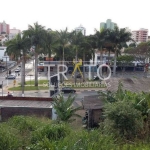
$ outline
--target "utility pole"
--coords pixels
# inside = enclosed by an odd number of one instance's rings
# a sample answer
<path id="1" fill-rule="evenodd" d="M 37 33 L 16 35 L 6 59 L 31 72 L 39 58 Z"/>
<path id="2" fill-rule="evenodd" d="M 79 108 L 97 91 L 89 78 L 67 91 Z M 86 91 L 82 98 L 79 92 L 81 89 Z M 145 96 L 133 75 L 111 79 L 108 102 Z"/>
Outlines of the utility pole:
<path id="1" fill-rule="evenodd" d="M 3 80 L 2 82 L 2 97 L 3 95 Z"/>

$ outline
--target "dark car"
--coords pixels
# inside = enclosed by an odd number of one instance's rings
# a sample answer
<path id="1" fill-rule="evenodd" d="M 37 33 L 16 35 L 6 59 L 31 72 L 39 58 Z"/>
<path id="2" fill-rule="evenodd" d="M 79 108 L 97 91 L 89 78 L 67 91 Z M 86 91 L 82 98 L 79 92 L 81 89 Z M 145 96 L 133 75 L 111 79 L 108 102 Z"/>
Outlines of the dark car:
<path id="1" fill-rule="evenodd" d="M 63 89 L 62 87 L 62 92 L 65 93 L 75 93 L 77 91 L 72 88 L 68 87 L 64 87 Z"/>
<path id="2" fill-rule="evenodd" d="M 96 81 L 101 79 L 97 76 L 94 76 L 93 80 Z"/>
<path id="3" fill-rule="evenodd" d="M 16 76 L 12 75 L 9 75 L 5 78 L 8 79 L 16 79 Z"/>
<path id="4" fill-rule="evenodd" d="M 76 78 L 82 78 L 81 74 L 78 74 L 77 73 Z"/>
<path id="5" fill-rule="evenodd" d="M 98 76 L 94 76 L 93 81 L 99 81 L 101 85 L 102 81 L 103 80 L 98 77 Z"/>

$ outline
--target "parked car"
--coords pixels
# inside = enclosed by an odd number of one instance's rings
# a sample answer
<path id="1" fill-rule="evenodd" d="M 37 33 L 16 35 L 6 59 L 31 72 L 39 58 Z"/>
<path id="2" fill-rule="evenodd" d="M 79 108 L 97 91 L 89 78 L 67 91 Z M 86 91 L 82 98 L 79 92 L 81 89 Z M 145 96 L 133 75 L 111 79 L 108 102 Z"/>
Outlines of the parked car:
<path id="1" fill-rule="evenodd" d="M 81 74 L 78 74 L 77 73 L 76 78 L 82 78 Z"/>
<path id="2" fill-rule="evenodd" d="M 6 71 L 6 69 L 0 68 L 0 72 L 2 73 L 2 72 Z"/>
<path id="3" fill-rule="evenodd" d="M 99 78 L 98 76 L 94 76 L 93 80 L 95 81 L 100 79 Z"/>
<path id="4" fill-rule="evenodd" d="M 6 76 L 5 79 L 16 79 L 16 76 L 11 74 L 11 75 Z"/>
<path id="5" fill-rule="evenodd" d="M 62 92 L 65 93 L 75 93 L 77 91 L 72 88 L 68 87 L 64 87 L 63 89 L 62 87 Z"/>
<path id="6" fill-rule="evenodd" d="M 76 76 L 76 78 L 82 78 L 82 77 L 80 73 L 79 72 Z M 73 77 L 74 77 L 74 76 L 73 75 Z"/>
<path id="7" fill-rule="evenodd" d="M 103 80 L 98 77 L 98 76 L 94 76 L 93 81 L 99 81 L 101 85 L 102 81 Z"/>
<path id="8" fill-rule="evenodd" d="M 74 71 L 70 70 L 68 72 L 69 74 L 73 74 L 71 73 Z"/>
<path id="9" fill-rule="evenodd" d="M 16 73 L 20 72 L 21 68 L 19 66 L 16 70 L 15 68 L 15 73 Z"/>

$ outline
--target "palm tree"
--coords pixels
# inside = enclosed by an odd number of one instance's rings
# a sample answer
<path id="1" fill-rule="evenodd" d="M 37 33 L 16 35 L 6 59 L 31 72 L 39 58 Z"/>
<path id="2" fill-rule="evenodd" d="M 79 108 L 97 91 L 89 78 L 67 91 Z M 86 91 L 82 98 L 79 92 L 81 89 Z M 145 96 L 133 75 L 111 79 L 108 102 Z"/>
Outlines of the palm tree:
<path id="1" fill-rule="evenodd" d="M 17 34 L 15 38 L 11 40 L 6 43 L 7 47 L 7 50 L 6 51 L 8 55 L 11 55 L 12 54 L 16 56 L 17 57 L 21 56 L 22 63 L 21 76 L 21 86 L 23 87 L 22 89 L 22 93 L 24 96 L 24 92 L 25 76 L 25 62 L 26 60 L 27 52 L 29 49 L 31 45 L 29 38 L 28 38 L 24 35 L 22 36 L 21 34 Z"/>
<path id="2" fill-rule="evenodd" d="M 95 65 L 95 55 L 96 47 L 96 43 L 95 39 L 93 35 L 91 35 L 87 38 L 89 39 L 88 42 L 91 46 L 91 52 L 93 61 L 93 65 Z M 94 77 L 94 66 L 93 69 L 92 80 Z"/>
<path id="3" fill-rule="evenodd" d="M 84 34 L 83 36 L 82 32 L 78 32 L 74 30 L 74 32 L 73 30 L 70 34 L 70 42 L 72 46 L 75 51 L 76 55 L 75 56 L 76 63 L 78 59 L 78 51 L 80 47 L 80 45 L 82 42 L 84 38 Z M 76 83 L 76 71 L 75 73 L 75 85 Z"/>
<path id="4" fill-rule="evenodd" d="M 108 64 L 110 64 L 110 53 L 113 52 L 114 52 L 114 45 L 110 42 L 108 41 L 107 43 L 107 40 L 104 46 L 104 47 L 108 53 Z"/>
<path id="5" fill-rule="evenodd" d="M 67 47 L 69 43 L 68 41 L 70 40 L 68 39 L 69 37 L 68 29 L 66 28 L 65 30 L 61 30 L 59 31 L 61 32 L 57 31 L 58 41 L 59 45 L 62 46 L 63 50 L 63 56 L 62 54 L 63 64 L 65 59 L 64 56 L 64 51 L 65 47 Z"/>
<path id="6" fill-rule="evenodd" d="M 108 40 L 113 44 L 114 48 L 114 59 L 113 74 L 115 77 L 116 73 L 116 66 L 117 52 L 120 52 L 120 47 L 122 47 L 122 44 L 127 42 L 131 40 L 132 40 L 131 37 L 131 33 L 126 31 L 126 30 L 125 28 L 121 29 L 120 29 L 117 27 L 115 27 L 114 30 L 109 30 L 109 35 Z"/>
<path id="7" fill-rule="evenodd" d="M 56 111 L 57 116 L 57 120 L 59 121 L 70 122 L 74 120 L 72 119 L 70 119 L 74 116 L 81 117 L 80 115 L 76 114 L 76 110 L 77 111 L 81 109 L 80 107 L 74 108 L 72 107 L 74 106 L 72 106 L 75 99 L 75 97 L 72 97 L 70 94 L 66 100 L 62 95 L 60 95 L 55 98 L 54 99 L 53 106 Z"/>
<path id="8" fill-rule="evenodd" d="M 29 26 L 28 30 L 24 31 L 24 34 L 30 38 L 32 46 L 35 46 L 35 50 L 34 55 L 35 53 L 35 86 L 38 86 L 38 55 L 43 52 L 41 51 L 44 49 L 41 49 L 45 46 L 44 35 L 45 37 L 45 32 L 46 32 L 44 28 L 44 26 L 39 25 L 37 22 L 33 24 L 35 25 L 33 26 L 29 25 Z"/>
<path id="9" fill-rule="evenodd" d="M 57 39 L 57 37 L 56 32 L 55 32 L 51 30 L 47 30 L 45 33 L 44 39 L 45 43 L 45 49 L 46 49 L 45 53 L 47 53 L 49 58 L 51 58 L 52 51 L 56 43 Z"/>
<path id="10" fill-rule="evenodd" d="M 90 37 L 86 36 L 82 39 L 84 40 L 80 43 L 79 47 L 80 45 L 79 49 L 80 48 L 83 54 L 83 83 L 85 80 L 85 69 L 84 65 L 85 61 L 85 55 L 89 53 L 90 52 L 91 54 L 90 49 L 91 51 L 91 45 L 89 43 L 89 39 L 88 38 Z"/>
<path id="11" fill-rule="evenodd" d="M 57 31 L 57 37 L 58 41 L 57 39 L 58 45 L 62 47 L 62 62 L 64 66 L 65 57 L 64 59 L 65 53 L 64 55 L 65 46 L 66 48 L 69 44 L 69 41 L 68 43 L 69 40 L 68 39 L 69 35 L 67 27 L 65 30 L 61 30 L 59 31 L 61 32 Z M 63 80 L 63 76 L 61 76 L 61 83 Z M 63 70 L 63 67 L 61 67 L 61 70 Z"/>
<path id="12" fill-rule="evenodd" d="M 100 50 L 100 64 L 104 63 L 103 62 L 103 48 L 106 42 L 106 41 L 108 34 L 108 30 L 104 29 L 103 28 L 100 32 L 98 31 L 97 30 L 94 36 L 95 42 L 96 42 L 96 46 L 98 50 L 99 52 Z"/>
<path id="13" fill-rule="evenodd" d="M 56 56 L 53 58 L 57 58 L 57 60 L 62 60 L 63 58 L 63 47 L 59 45 L 55 45 L 53 48 L 53 54 Z M 73 50 L 72 49 L 71 45 L 69 46 L 64 48 L 64 52 L 66 52 L 68 53 L 64 53 L 65 60 L 68 61 L 72 61 L 74 57 L 75 54 Z"/>

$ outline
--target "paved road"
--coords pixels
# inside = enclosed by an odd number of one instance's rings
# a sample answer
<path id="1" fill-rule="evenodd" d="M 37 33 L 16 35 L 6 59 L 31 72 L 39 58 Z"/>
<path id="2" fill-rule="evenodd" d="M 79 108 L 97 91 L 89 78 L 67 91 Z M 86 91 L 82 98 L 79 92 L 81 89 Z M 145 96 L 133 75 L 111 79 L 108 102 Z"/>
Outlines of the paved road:
<path id="1" fill-rule="evenodd" d="M 77 90 L 77 92 L 73 94 L 70 95 L 75 96 L 75 101 L 81 101 L 84 97 L 85 96 L 97 95 L 97 91 L 85 91 L 87 90 L 81 91 Z M 41 91 L 25 91 L 25 96 L 32 97 L 49 97 L 49 91 L 47 90 L 43 90 Z M 14 91 L 14 93 L 12 92 L 14 96 L 21 96 L 21 91 Z M 70 94 L 63 94 L 63 95 L 66 99 L 69 95 Z M 6 91 L 3 95 L 7 95 Z M 0 95 L 2 95 L 2 93 L 0 90 Z"/>
<path id="2" fill-rule="evenodd" d="M 2 72 L 4 73 L 0 73 L 0 83 L 1 85 L 3 80 L 3 86 L 6 87 L 4 86 L 9 86 L 11 84 L 12 85 L 13 84 L 13 80 L 8 79 L 8 80 L 4 78 L 7 76 L 7 72 Z M 27 63 L 26 62 L 25 69 L 25 74 L 27 75 L 33 68 L 33 62 L 31 61 Z M 11 70 L 11 74 L 15 75 L 15 69 L 19 66 L 17 66 L 12 69 Z M 21 82 L 19 81 L 21 81 L 21 77 L 20 76 L 19 77 L 17 73 L 16 80 L 17 81 Z"/>

